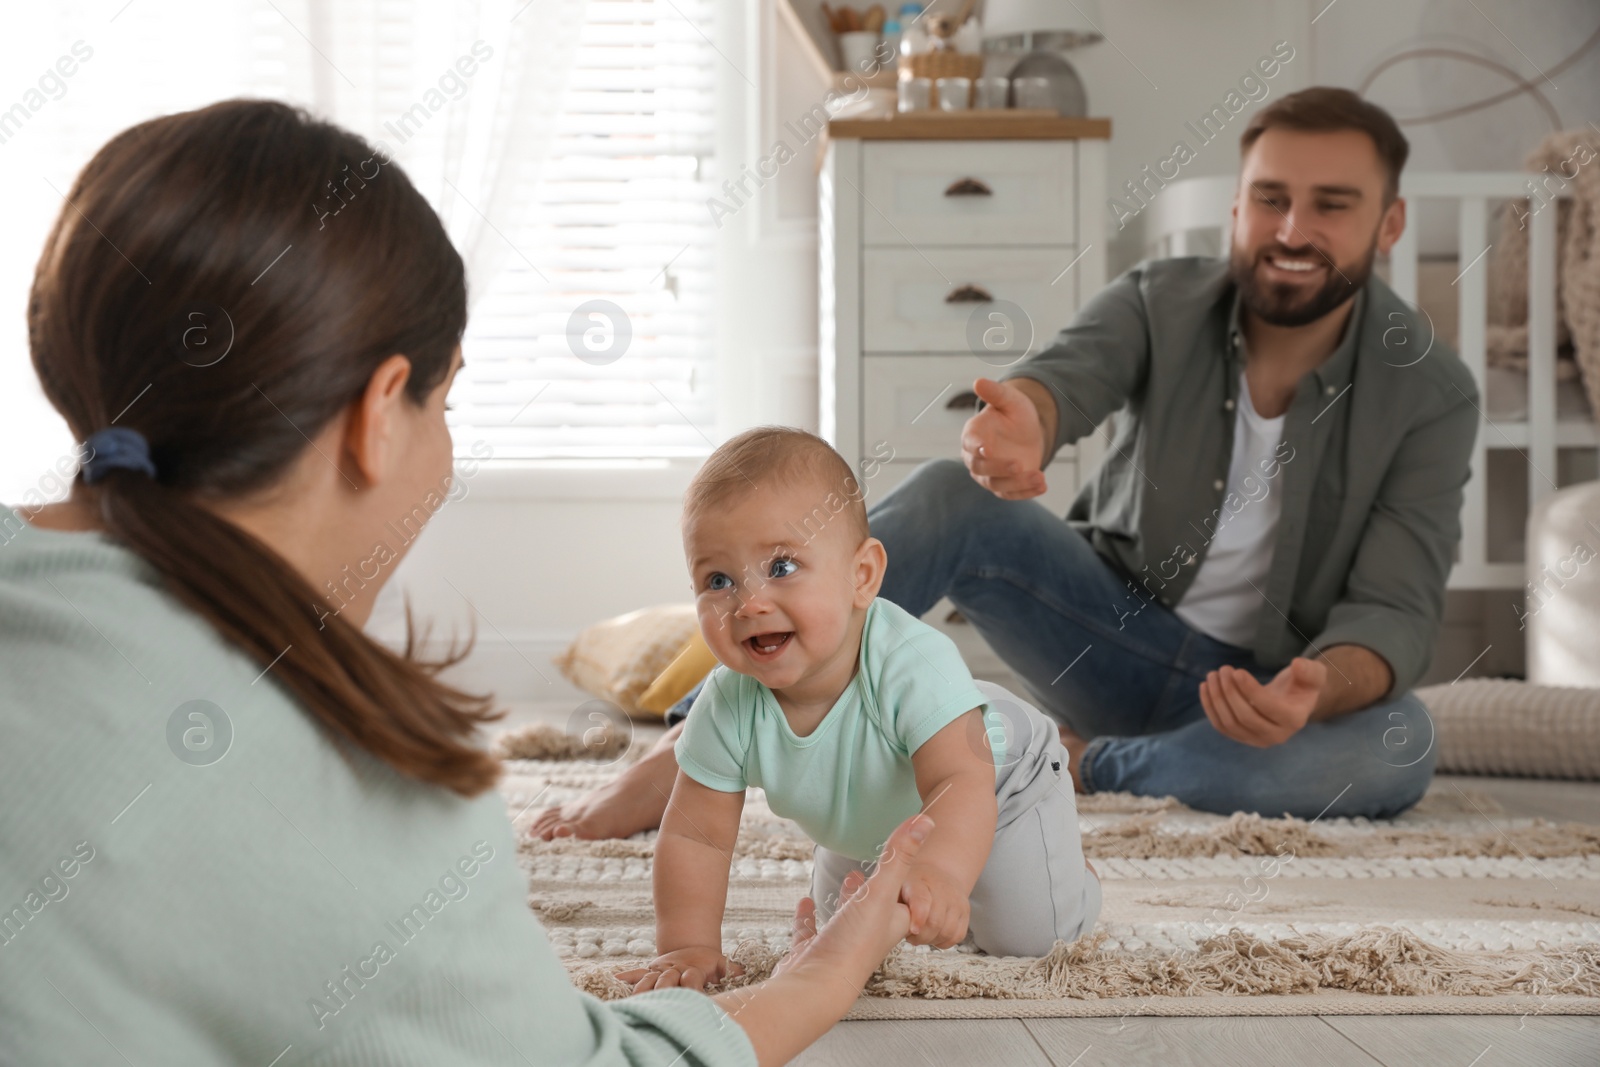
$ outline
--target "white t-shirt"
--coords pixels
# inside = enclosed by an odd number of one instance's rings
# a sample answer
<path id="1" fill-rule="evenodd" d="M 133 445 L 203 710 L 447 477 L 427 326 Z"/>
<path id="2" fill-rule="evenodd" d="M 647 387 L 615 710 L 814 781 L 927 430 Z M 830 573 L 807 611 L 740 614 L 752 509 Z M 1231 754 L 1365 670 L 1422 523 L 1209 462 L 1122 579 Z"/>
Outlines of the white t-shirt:
<path id="1" fill-rule="evenodd" d="M 1281 512 L 1281 468 L 1294 454 L 1281 440 L 1286 414 L 1270 419 L 1261 417 L 1253 407 L 1245 374 L 1241 371 L 1230 468 L 1221 508 L 1200 527 L 1211 539 L 1195 578 L 1174 611 L 1191 627 L 1216 639 L 1242 648 L 1252 645 L 1260 612 L 1264 606 L 1264 585 L 1272 563 L 1276 528 Z"/>

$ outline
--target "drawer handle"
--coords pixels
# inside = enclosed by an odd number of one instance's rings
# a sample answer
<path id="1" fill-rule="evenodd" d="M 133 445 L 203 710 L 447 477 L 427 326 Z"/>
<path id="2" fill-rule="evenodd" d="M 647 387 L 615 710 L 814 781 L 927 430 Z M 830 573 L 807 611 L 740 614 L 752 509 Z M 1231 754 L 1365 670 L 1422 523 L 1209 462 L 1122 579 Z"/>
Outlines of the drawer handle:
<path id="1" fill-rule="evenodd" d="M 945 299 L 945 303 L 980 303 L 993 302 L 994 298 L 987 290 L 979 286 L 969 284 L 958 287 L 950 292 Z"/>
<path id="2" fill-rule="evenodd" d="M 944 195 L 948 197 L 965 196 L 993 196 L 992 189 L 985 183 L 975 178 L 968 177 L 957 180 L 946 189 Z"/>
<path id="3" fill-rule="evenodd" d="M 972 409 L 976 407 L 978 399 L 976 392 L 968 390 L 954 395 L 945 406 L 947 410 L 957 410 Z"/>

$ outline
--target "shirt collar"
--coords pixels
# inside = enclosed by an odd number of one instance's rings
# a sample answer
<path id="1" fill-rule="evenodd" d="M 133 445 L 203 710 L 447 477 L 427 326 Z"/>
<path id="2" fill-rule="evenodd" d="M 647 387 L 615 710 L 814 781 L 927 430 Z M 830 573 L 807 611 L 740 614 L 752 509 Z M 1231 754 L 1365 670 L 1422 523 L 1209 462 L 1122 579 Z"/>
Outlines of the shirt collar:
<path id="1" fill-rule="evenodd" d="M 1360 333 L 1368 286 L 1364 284 L 1356 293 L 1339 343 L 1334 352 L 1315 369 L 1314 374 L 1320 387 L 1325 390 L 1331 388 L 1337 391 L 1343 389 L 1351 380 Z M 1230 356 L 1242 365 L 1244 350 L 1244 341 L 1241 323 L 1242 301 L 1239 289 L 1234 285 L 1226 335 Z"/>

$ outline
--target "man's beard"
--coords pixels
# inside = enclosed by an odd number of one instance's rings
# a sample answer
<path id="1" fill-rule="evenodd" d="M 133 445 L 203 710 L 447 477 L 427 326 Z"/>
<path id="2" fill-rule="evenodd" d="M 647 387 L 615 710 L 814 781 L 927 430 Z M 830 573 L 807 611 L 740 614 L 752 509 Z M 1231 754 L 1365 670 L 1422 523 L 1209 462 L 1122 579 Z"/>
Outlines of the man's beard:
<path id="1" fill-rule="evenodd" d="M 1341 269 L 1315 248 L 1294 252 L 1275 244 L 1256 253 L 1247 253 L 1235 247 L 1230 256 L 1230 276 L 1238 287 L 1243 304 L 1260 319 L 1272 325 L 1284 327 L 1299 327 L 1319 319 L 1339 306 L 1365 285 L 1371 274 L 1377 247 L 1376 235 L 1361 262 Z M 1328 272 L 1327 279 L 1321 287 L 1308 295 L 1302 295 L 1299 288 L 1285 284 L 1260 284 L 1257 279 L 1257 267 L 1269 254 L 1291 259 L 1307 259 L 1321 259 Z"/>

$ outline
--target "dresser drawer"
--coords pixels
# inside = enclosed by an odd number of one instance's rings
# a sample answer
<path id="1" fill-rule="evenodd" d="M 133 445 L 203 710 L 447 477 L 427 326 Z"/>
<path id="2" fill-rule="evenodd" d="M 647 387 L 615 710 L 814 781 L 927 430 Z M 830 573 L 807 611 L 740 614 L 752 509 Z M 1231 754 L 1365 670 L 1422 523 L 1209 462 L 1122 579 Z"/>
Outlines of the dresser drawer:
<path id="1" fill-rule="evenodd" d="M 977 409 L 973 406 L 949 407 L 954 398 L 971 391 L 977 377 L 995 378 L 999 372 L 971 355 L 867 355 L 862 359 L 863 449 L 887 441 L 897 461 L 944 457 L 960 458 L 960 430 Z M 1074 450 L 1070 445 L 1057 457 L 1070 456 Z"/>
<path id="2" fill-rule="evenodd" d="M 1063 272 L 1079 253 L 1069 245 L 1043 248 L 975 248 L 865 249 L 862 262 L 862 348 L 874 352 L 989 352 L 995 370 L 1020 360 L 1027 352 L 1041 349 L 1068 323 L 1076 309 L 1076 285 Z M 1025 316 L 1018 322 L 1014 310 L 999 301 L 1021 308 Z M 1004 330 L 1014 330 L 1017 340 L 1009 340 Z M 1025 332 L 1031 329 L 1033 343 L 1028 347 Z M 985 333 L 995 326 L 1001 332 Z M 971 323 L 977 313 L 977 329 Z"/>
<path id="3" fill-rule="evenodd" d="M 1076 145 L 1071 142 L 1032 141 L 938 142 L 873 142 L 862 146 L 863 238 L 868 246 L 1024 244 L 1024 245 L 1076 244 Z"/>

